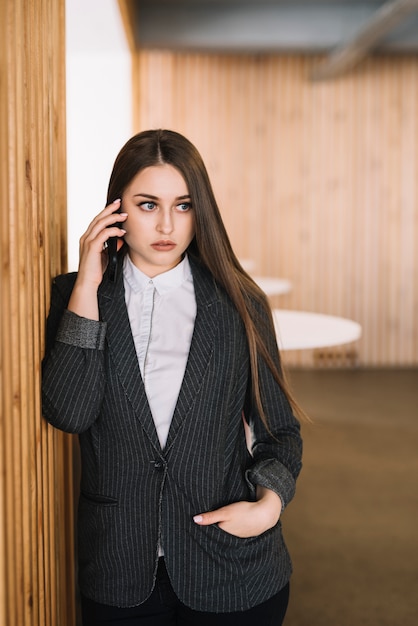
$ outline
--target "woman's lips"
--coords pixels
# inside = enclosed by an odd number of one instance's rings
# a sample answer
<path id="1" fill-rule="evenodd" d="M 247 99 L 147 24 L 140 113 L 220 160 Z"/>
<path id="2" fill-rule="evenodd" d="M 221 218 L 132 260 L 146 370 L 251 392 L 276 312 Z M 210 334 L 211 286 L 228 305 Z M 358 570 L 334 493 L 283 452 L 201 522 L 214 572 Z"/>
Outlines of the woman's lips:
<path id="1" fill-rule="evenodd" d="M 177 245 L 173 242 L 169 240 L 161 240 L 151 244 L 151 246 L 154 250 L 161 251 L 169 251 L 173 250 L 176 246 Z"/>

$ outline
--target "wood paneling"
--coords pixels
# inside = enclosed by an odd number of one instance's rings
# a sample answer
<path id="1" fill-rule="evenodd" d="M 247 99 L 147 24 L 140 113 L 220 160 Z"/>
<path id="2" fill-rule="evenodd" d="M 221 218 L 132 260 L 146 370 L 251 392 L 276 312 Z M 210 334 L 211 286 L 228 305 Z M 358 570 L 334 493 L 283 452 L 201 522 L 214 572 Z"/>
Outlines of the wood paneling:
<path id="1" fill-rule="evenodd" d="M 0 116 L 0 189 L 1 207 L 0 238 L 1 338 L 0 505 L 0 623 L 9 626 L 68 626 L 75 624 L 74 605 L 73 527 L 70 439 L 47 425 L 41 418 L 40 385 L 40 366 L 44 343 L 44 329 L 51 277 L 65 269 L 66 245 L 65 84 L 65 53 L 64 0 L 16 0 L 0 2 L 1 49 Z"/>
<path id="2" fill-rule="evenodd" d="M 303 57 L 190 54 L 139 51 L 133 91 L 140 95 L 135 128 L 169 127 L 182 132 L 196 144 L 205 159 L 233 245 L 241 259 L 254 259 L 256 273 L 286 277 L 294 283 L 292 293 L 275 299 L 275 306 L 314 311 L 354 318 L 363 325 L 363 337 L 356 345 L 359 363 L 368 366 L 409 366 L 418 364 L 418 333 L 415 314 L 418 309 L 418 147 L 418 59 L 414 57 L 371 57 L 352 72 L 335 81 L 311 82 L 308 75 L 320 58 Z M 287 352 L 285 357 L 290 364 L 312 365 L 312 354 Z"/>

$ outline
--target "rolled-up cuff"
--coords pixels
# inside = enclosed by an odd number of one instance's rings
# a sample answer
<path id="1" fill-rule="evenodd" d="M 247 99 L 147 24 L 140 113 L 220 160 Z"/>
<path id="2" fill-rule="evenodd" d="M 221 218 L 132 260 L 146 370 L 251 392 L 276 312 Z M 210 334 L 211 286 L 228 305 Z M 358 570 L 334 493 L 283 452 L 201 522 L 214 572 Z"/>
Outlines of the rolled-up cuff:
<path id="1" fill-rule="evenodd" d="M 82 317 L 68 310 L 65 310 L 57 333 L 56 340 L 63 343 L 82 348 L 103 350 L 105 346 L 105 341 L 107 325 L 106 323 Z"/>
<path id="2" fill-rule="evenodd" d="M 296 485 L 295 480 L 289 470 L 276 459 L 265 459 L 257 462 L 250 468 L 246 472 L 245 477 L 250 487 L 254 489 L 256 485 L 268 488 L 275 492 L 280 498 L 282 502 L 282 511 L 294 496 Z"/>

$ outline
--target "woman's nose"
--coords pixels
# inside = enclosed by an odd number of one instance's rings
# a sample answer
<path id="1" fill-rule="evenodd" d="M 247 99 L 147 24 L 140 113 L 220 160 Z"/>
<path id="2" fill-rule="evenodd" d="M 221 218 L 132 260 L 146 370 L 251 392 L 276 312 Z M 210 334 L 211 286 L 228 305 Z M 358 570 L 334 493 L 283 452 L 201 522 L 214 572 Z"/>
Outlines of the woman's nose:
<path id="1" fill-rule="evenodd" d="M 160 212 L 159 220 L 157 225 L 157 229 L 161 232 L 165 234 L 172 232 L 173 228 L 173 220 L 172 215 L 170 210 Z"/>

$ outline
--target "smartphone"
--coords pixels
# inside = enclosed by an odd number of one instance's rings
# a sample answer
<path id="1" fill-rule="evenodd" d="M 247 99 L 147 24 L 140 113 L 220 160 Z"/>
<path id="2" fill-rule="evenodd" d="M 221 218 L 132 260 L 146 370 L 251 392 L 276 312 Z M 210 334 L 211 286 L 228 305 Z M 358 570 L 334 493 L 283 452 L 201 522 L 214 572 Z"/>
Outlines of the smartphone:
<path id="1" fill-rule="evenodd" d="M 118 252 L 117 247 L 118 237 L 110 237 L 108 240 L 108 245 L 107 250 L 109 259 L 108 262 L 108 266 L 109 278 L 111 282 L 116 282 L 117 275 L 118 257 Z M 122 209 L 121 204 L 118 209 L 115 213 L 120 213 Z M 112 225 L 113 226 L 120 227 L 120 223 L 118 222 Z"/>

